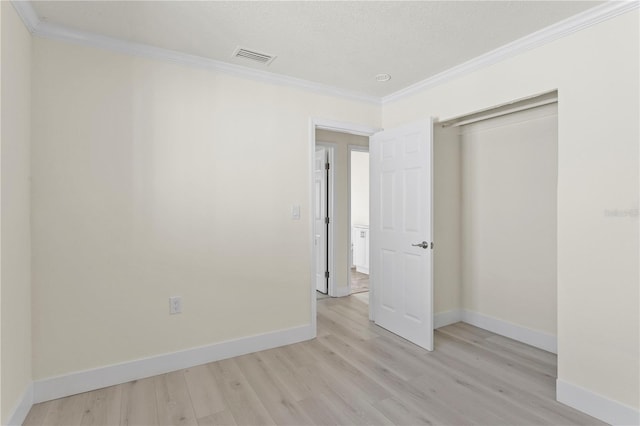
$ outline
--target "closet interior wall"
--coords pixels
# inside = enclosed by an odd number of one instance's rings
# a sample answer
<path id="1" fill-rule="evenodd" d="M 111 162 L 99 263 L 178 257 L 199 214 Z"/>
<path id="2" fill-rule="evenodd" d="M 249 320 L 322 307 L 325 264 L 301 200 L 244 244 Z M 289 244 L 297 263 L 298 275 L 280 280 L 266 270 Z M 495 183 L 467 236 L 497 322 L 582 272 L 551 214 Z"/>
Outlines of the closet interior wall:
<path id="1" fill-rule="evenodd" d="M 434 312 L 440 314 L 461 310 L 463 319 L 471 315 L 486 317 L 553 336 L 557 334 L 557 104 L 553 103 L 461 126 L 444 127 L 437 124 L 434 130 L 434 185 L 435 243 L 438 247 L 434 252 Z"/>

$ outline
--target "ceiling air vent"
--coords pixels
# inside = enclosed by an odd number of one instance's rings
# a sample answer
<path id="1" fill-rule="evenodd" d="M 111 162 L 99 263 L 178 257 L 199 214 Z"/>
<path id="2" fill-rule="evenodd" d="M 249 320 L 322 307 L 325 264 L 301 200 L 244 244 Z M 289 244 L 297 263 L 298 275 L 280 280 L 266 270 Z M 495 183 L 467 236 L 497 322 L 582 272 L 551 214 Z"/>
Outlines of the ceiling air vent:
<path id="1" fill-rule="evenodd" d="M 276 56 L 257 52 L 239 47 L 237 47 L 233 54 L 233 57 L 243 58 L 246 59 L 263 64 L 268 65 L 276 58 Z"/>

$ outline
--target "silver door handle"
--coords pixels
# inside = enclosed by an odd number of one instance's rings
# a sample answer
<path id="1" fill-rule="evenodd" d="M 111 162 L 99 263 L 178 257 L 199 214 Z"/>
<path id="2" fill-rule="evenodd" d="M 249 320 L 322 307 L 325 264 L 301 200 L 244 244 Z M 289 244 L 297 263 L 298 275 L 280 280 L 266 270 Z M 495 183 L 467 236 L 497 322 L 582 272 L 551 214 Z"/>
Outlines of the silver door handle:
<path id="1" fill-rule="evenodd" d="M 411 245 L 415 247 L 420 247 L 424 249 L 430 248 L 429 247 L 429 243 L 425 241 L 422 241 L 424 242 L 413 244 Z"/>

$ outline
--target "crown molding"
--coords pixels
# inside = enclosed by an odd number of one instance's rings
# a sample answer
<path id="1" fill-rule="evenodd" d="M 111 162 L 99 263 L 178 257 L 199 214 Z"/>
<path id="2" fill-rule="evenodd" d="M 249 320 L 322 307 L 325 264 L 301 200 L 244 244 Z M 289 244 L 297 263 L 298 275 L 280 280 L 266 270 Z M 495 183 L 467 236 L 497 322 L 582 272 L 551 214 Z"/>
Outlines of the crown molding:
<path id="1" fill-rule="evenodd" d="M 241 66 L 199 56 L 139 43 L 130 42 L 114 38 L 77 30 L 49 23 L 41 22 L 36 27 L 33 34 L 40 37 L 58 40 L 110 50 L 131 55 L 176 63 L 194 67 L 208 69 L 255 80 L 283 86 L 293 87 L 313 92 L 367 103 L 380 104 L 380 98 L 348 91 L 319 83 Z"/>
<path id="2" fill-rule="evenodd" d="M 611 1 L 592 8 L 477 57 L 384 97 L 378 97 L 350 91 L 319 83 L 241 66 L 185 53 L 99 35 L 40 21 L 29 0 L 10 0 L 29 31 L 36 36 L 116 51 L 127 54 L 212 70 L 278 85 L 287 86 L 335 97 L 379 105 L 390 103 L 436 86 L 569 35 L 604 21 L 639 8 L 640 0 Z"/>
<path id="3" fill-rule="evenodd" d="M 421 91 L 429 89 L 454 79 L 473 72 L 524 52 L 541 46 L 630 11 L 639 8 L 640 0 L 632 0 L 630 1 L 610 1 L 590 9 L 516 40 L 475 58 L 386 96 L 382 97 L 381 101 L 383 105 L 415 94 Z"/>
<path id="4" fill-rule="evenodd" d="M 22 20 L 29 32 L 33 34 L 35 30 L 40 23 L 40 21 L 32 6 L 30 1 L 20 0 L 11 0 L 11 3 L 18 14 Z"/>
<path id="5" fill-rule="evenodd" d="M 292 87 L 325 95 L 356 101 L 380 105 L 380 98 L 306 80 L 219 61 L 199 56 L 139 43 L 131 42 L 115 38 L 78 30 L 46 22 L 40 21 L 32 6 L 30 1 L 20 0 L 11 0 L 17 12 L 30 32 L 35 36 L 105 49 L 136 56 L 171 62 L 194 67 L 207 69 L 278 85 Z"/>

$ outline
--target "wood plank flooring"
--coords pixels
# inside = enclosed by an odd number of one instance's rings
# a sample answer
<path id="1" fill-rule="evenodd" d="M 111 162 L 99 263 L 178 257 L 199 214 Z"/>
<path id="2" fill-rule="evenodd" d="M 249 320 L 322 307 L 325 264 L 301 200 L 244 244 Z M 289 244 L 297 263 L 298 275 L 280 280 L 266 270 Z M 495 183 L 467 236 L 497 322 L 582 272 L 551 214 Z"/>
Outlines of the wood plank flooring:
<path id="1" fill-rule="evenodd" d="M 369 291 L 369 275 L 357 271 L 355 267 L 350 269 L 351 289 L 351 294 L 359 293 Z"/>
<path id="2" fill-rule="evenodd" d="M 434 352 L 427 352 L 370 323 L 367 318 L 368 306 L 360 298 L 352 297 L 318 300 L 318 338 L 311 341 L 238 357 L 43 403 L 34 405 L 24 424 L 29 426 L 52 425 L 70 426 L 83 425 L 490 425 L 596 425 L 603 423 L 555 401 L 556 356 L 463 323 L 454 324 L 436 331 Z"/>

